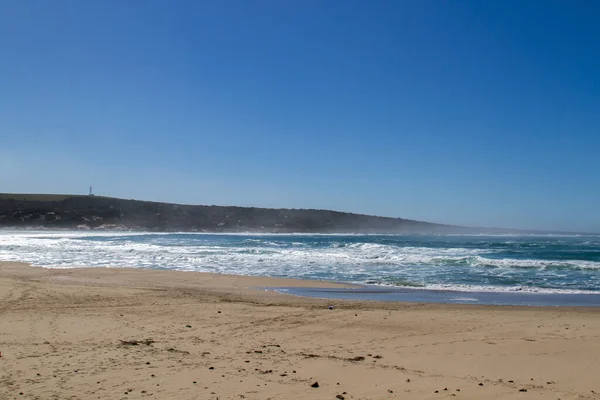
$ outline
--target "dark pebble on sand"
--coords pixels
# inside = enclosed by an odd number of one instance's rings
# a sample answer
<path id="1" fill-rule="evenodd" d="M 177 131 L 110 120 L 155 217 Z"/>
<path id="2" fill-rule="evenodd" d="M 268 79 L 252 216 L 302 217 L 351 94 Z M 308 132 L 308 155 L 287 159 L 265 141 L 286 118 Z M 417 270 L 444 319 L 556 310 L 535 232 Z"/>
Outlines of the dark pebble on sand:
<path id="1" fill-rule="evenodd" d="M 221 313 L 220 309 L 218 312 L 219 313 Z"/>
<path id="2" fill-rule="evenodd" d="M 315 381 L 311 386 L 313 388 L 318 388 L 319 386 L 318 382 Z"/>
<path id="3" fill-rule="evenodd" d="M 518 391 L 520 392 L 528 392 L 526 391 L 528 390 L 523 388 Z"/>
<path id="4" fill-rule="evenodd" d="M 514 383 L 514 381 L 512 380 L 508 380 L 509 383 Z"/>
<path id="5" fill-rule="evenodd" d="M 479 386 L 484 386 L 483 383 L 479 383 Z"/>
<path id="6" fill-rule="evenodd" d="M 146 365 L 150 365 L 150 362 L 146 362 Z"/>
<path id="7" fill-rule="evenodd" d="M 349 361 L 356 361 L 356 362 L 360 361 L 364 361 L 365 359 L 365 357 L 361 356 L 357 356 L 355 357 L 346 359 Z"/>
<path id="8" fill-rule="evenodd" d="M 197 382 L 198 381 L 193 381 L 193 384 L 196 384 Z"/>
<path id="9" fill-rule="evenodd" d="M 192 328 L 192 326 L 188 324 L 187 326 L 186 324 L 186 328 Z"/>
<path id="10" fill-rule="evenodd" d="M 214 370 L 214 367 L 211 366 L 210 368 L 209 366 L 209 370 Z"/>
<path id="11" fill-rule="evenodd" d="M 410 378 L 407 378 L 406 381 L 408 383 L 412 382 L 411 381 Z"/>
<path id="12" fill-rule="evenodd" d="M 346 398 L 342 395 L 338 394 L 337 396 L 336 394 L 336 399 L 344 400 Z"/>
<path id="13" fill-rule="evenodd" d="M 433 393 L 439 393 L 439 391 L 437 390 Z"/>

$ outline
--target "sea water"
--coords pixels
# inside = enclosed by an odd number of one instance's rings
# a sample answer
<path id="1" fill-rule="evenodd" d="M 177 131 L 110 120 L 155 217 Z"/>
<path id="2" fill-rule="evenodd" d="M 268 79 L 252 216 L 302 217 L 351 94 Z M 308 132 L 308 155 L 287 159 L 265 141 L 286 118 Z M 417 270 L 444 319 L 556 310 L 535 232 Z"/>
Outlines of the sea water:
<path id="1" fill-rule="evenodd" d="M 348 282 L 392 287 L 471 292 L 522 292 L 580 294 L 600 294 L 600 236 L 474 236 L 336 235 L 291 234 L 287 235 L 163 233 L 73 231 L 46 231 L 0 230 L 0 261 L 22 261 L 49 268 L 100 267 L 122 267 L 205 272 Z"/>

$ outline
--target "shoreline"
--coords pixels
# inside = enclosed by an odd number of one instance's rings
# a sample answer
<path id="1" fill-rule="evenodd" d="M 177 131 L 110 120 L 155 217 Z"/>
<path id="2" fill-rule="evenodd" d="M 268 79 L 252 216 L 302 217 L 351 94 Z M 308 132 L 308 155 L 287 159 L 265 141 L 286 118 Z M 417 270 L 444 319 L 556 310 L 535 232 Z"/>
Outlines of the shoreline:
<path id="1" fill-rule="evenodd" d="M 486 295 L 490 294 L 513 295 L 513 292 L 474 292 L 401 287 L 375 286 L 357 283 L 318 280 L 225 274 L 196 271 L 187 271 L 118 267 L 51 268 L 32 265 L 24 262 L 0 261 L 0 279 L 9 278 L 53 285 L 59 285 L 91 287 L 106 287 L 137 290 L 188 290 L 211 297 L 213 301 L 236 302 L 261 305 L 322 307 L 326 308 L 330 305 L 352 309 L 389 310 L 419 307 L 423 309 L 440 310 L 450 309 L 463 310 L 501 310 L 570 311 L 600 313 L 600 306 L 592 305 L 558 305 L 550 304 L 533 306 L 524 304 L 503 304 L 462 302 L 399 300 L 351 298 L 342 296 L 326 297 L 299 293 L 343 293 L 347 291 L 354 293 L 364 290 L 368 292 L 409 292 L 416 295 L 423 292 L 433 292 L 440 295 L 448 294 L 462 296 L 467 296 L 478 293 Z M 525 295 L 538 296 L 555 296 L 561 294 L 526 292 Z M 593 297 L 594 294 L 577 294 L 572 296 Z"/>
<path id="2" fill-rule="evenodd" d="M 350 302 L 416 304 L 439 305 L 462 305 L 480 307 L 506 307 L 569 308 L 578 307 L 591 308 L 600 307 L 600 293 L 524 291 L 498 291 L 458 290 L 442 288 L 410 287 L 382 285 L 373 285 L 360 283 L 292 278 L 279 278 L 264 276 L 224 274 L 199 271 L 186 271 L 143 268 L 99 267 L 61 268 L 34 266 L 26 262 L 0 261 L 0 267 L 10 267 L 19 271 L 26 269 L 34 269 L 40 277 L 44 276 L 53 279 L 72 280 L 81 283 L 94 277 L 97 283 L 98 275 L 107 276 L 107 271 L 133 276 L 140 274 L 136 279 L 154 281 L 156 276 L 168 276 L 174 274 L 197 274 L 205 290 L 221 291 L 222 295 L 229 293 L 234 289 L 249 297 L 261 297 L 262 291 L 287 297 L 295 297 L 322 302 Z M 213 284 L 219 280 L 228 281 L 228 287 L 216 287 L 209 289 L 204 285 L 209 278 Z M 102 271 L 97 275 L 90 271 Z M 181 280 L 176 280 L 177 284 L 181 284 Z M 32 275 L 30 270 L 26 275 Z"/>
<path id="3" fill-rule="evenodd" d="M 462 305 L 475 305 L 501 307 L 519 306 L 526 307 L 550 307 L 554 308 L 575 307 L 600 307 L 600 296 L 593 294 L 572 293 L 566 294 L 556 293 L 518 292 L 489 292 L 419 289 L 413 288 L 368 286 L 354 288 L 326 288 L 292 287 L 265 288 L 282 294 L 313 298 L 319 298 L 324 300 L 373 301 L 397 303 L 451 304 Z"/>
<path id="4" fill-rule="evenodd" d="M 390 288 L 415 287 L 427 294 L 451 291 L 466 293 L 511 293 L 502 304 L 511 304 L 512 293 L 541 293 L 558 294 L 556 304 L 545 300 L 547 305 L 588 305 L 589 301 L 569 301 L 570 294 L 587 295 L 600 294 L 600 276 L 596 273 L 600 265 L 593 257 L 598 245 L 595 239 L 561 239 L 514 239 L 429 237 L 419 238 L 403 238 L 396 235 L 391 239 L 380 237 L 370 239 L 363 235 L 338 239 L 328 234 L 321 239 L 314 235 L 225 235 L 205 234 L 173 235 L 147 232 L 47 232 L 33 231 L 28 233 L 5 232 L 0 247 L 0 259 L 27 262 L 50 268 L 105 267 L 121 267 L 158 269 L 171 268 L 181 270 L 214 272 L 247 276 L 257 275 L 305 279 L 321 279 Z M 521 254 L 521 248 L 536 249 L 541 245 L 544 250 L 543 256 L 532 250 L 516 258 L 513 253 Z M 572 255 L 572 251 L 591 251 L 578 257 Z M 392 302 L 398 298 L 386 298 Z M 415 298 L 424 297 L 418 293 Z M 512 303 L 521 304 L 521 300 Z"/>
<path id="5" fill-rule="evenodd" d="M 600 355 L 600 309 L 588 307 L 533 307 L 328 300 L 285 295 L 253 288 L 269 286 L 343 288 L 349 285 L 321 282 L 208 274 L 204 273 L 110 268 L 50 269 L 0 261 L 0 398 L 143 399 L 254 399 L 279 398 L 356 399 L 434 399 L 455 397 L 465 399 L 559 398 L 566 400 L 599 398 L 595 365 Z"/>
<path id="6" fill-rule="evenodd" d="M 149 230 L 141 228 L 122 228 L 116 229 L 112 226 L 106 227 L 85 228 L 81 227 L 49 227 L 43 226 L 4 226 L 0 227 L 0 231 L 55 232 L 72 232 L 123 233 L 150 234 L 194 234 L 217 235 L 246 235 L 259 236 L 263 235 L 282 236 L 300 236 L 304 235 L 309 236 L 457 236 L 522 237 L 536 236 L 545 237 L 600 237 L 600 232 L 543 231 L 529 230 L 513 232 L 510 228 L 472 228 L 475 229 L 493 229 L 512 231 L 506 233 L 499 233 L 475 231 L 471 233 L 446 233 L 424 232 L 367 232 L 345 231 L 317 232 L 295 231 L 272 231 L 254 230 L 240 231 L 234 230 L 230 231 L 206 230 Z"/>

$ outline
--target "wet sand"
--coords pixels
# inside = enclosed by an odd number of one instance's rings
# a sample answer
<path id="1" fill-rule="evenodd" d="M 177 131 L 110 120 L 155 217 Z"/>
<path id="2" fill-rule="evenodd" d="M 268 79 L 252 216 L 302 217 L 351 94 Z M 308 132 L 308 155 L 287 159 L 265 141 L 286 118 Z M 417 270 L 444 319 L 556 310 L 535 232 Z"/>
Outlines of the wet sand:
<path id="1" fill-rule="evenodd" d="M 600 382 L 597 378 L 600 361 L 600 308 L 512 307 L 333 300 L 297 297 L 253 288 L 260 287 L 345 287 L 340 284 L 167 271 L 112 269 L 47 270 L 14 263 L 0 263 L 0 399 L 396 399 L 600 399 Z"/>
<path id="2" fill-rule="evenodd" d="M 519 291 L 509 292 L 470 292 L 447 290 L 436 290 L 394 287 L 383 287 L 370 285 L 360 287 L 346 288 L 312 288 L 308 287 L 272 288 L 268 289 L 291 295 L 329 299 L 356 300 L 369 300 L 382 301 L 458 304 L 508 305 L 513 306 L 559 306 L 582 307 L 600 307 L 600 294 L 562 293 L 552 293 Z"/>

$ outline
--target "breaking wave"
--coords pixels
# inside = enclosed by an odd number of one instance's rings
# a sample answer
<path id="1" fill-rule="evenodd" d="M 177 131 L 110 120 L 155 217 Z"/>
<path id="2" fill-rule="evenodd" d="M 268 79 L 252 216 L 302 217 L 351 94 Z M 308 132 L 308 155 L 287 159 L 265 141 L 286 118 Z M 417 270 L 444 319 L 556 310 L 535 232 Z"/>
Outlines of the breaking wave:
<path id="1" fill-rule="evenodd" d="M 512 291 L 516 290 L 537 291 L 600 292 L 600 239 L 596 237 L 526 236 L 497 237 L 483 236 L 312 235 L 249 235 L 169 234 L 116 232 L 52 232 L 0 231 L 0 261 L 22 261 L 50 268 L 97 267 L 120 267 L 165 269 L 326 280 L 449 290 Z"/>

